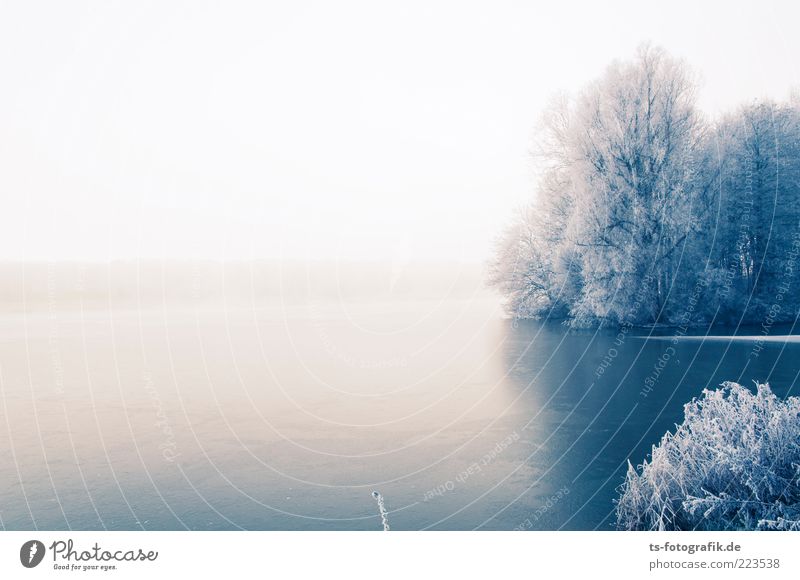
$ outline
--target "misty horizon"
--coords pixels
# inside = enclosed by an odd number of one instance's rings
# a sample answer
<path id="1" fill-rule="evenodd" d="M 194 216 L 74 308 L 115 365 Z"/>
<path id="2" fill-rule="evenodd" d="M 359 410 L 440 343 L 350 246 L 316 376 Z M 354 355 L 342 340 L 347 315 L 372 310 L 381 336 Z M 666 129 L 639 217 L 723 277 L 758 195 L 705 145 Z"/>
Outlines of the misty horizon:
<path id="1" fill-rule="evenodd" d="M 26 310 L 32 312 L 67 306 L 93 308 L 133 307 L 166 304 L 171 308 L 191 308 L 211 304 L 245 307 L 275 300 L 288 304 L 306 304 L 319 300 L 331 301 L 386 300 L 447 300 L 494 297 L 499 300 L 496 292 L 488 288 L 485 280 L 486 266 L 482 264 L 461 264 L 449 261 L 384 262 L 284 261 L 144 260 L 138 261 L 117 260 L 107 263 L 73 261 L 0 263 L 0 311 Z"/>
<path id="2" fill-rule="evenodd" d="M 357 1 L 328 6 L 321 2 L 285 6 L 259 5 L 229 9 L 214 5 L 50 6 L 46 16 L 24 2 L 10 7 L 0 26 L 0 63 L 7 87 L 0 96 L 0 148 L 4 162 L 0 185 L 8 195 L 0 220 L 0 260 L 227 259 L 320 259 L 383 260 L 386 256 L 483 262 L 492 256 L 492 242 L 518 207 L 531 201 L 537 176 L 530 154 L 540 116 L 559 92 L 572 94 L 647 40 L 688 62 L 699 78 L 698 107 L 712 118 L 760 98 L 787 99 L 800 83 L 797 5 L 767 2 L 754 15 L 747 4 L 725 10 L 689 2 L 670 5 L 670 10 L 641 10 L 636 2 L 624 2 L 613 11 L 600 6 L 494 4 L 491 11 L 478 6 L 409 4 L 388 9 Z M 715 22 L 713 43 L 707 40 L 709 20 Z"/>

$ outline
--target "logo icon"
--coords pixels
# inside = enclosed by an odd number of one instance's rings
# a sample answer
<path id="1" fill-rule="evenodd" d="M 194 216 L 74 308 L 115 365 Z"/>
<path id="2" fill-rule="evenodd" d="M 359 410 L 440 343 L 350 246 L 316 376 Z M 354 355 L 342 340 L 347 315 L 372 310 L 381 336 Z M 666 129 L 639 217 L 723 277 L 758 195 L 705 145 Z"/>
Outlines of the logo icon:
<path id="1" fill-rule="evenodd" d="M 23 566 L 27 568 L 32 568 L 37 566 L 43 559 L 45 555 L 45 547 L 43 543 L 37 540 L 30 540 L 23 544 L 20 550 L 20 560 Z"/>

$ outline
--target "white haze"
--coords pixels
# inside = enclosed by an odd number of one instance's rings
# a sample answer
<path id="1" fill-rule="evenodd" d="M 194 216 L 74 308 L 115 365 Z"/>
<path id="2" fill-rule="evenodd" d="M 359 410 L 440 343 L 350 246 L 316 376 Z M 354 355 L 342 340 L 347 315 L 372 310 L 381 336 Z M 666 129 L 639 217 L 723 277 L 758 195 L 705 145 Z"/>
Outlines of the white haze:
<path id="1" fill-rule="evenodd" d="M 390 260 L 393 264 L 417 260 L 483 261 L 490 252 L 492 240 L 516 207 L 531 196 L 530 142 L 537 117 L 554 91 L 574 91 L 600 74 L 611 59 L 628 57 L 646 39 L 689 61 L 702 76 L 700 104 L 711 115 L 762 95 L 784 99 L 800 81 L 800 40 L 796 32 L 800 9 L 792 2 L 726 3 L 720 7 L 694 2 L 647 3 L 625 2 L 602 6 L 571 3 L 371 2 L 5 2 L 0 10 L 0 192 L 0 260 L 96 260 L 149 258 Z"/>

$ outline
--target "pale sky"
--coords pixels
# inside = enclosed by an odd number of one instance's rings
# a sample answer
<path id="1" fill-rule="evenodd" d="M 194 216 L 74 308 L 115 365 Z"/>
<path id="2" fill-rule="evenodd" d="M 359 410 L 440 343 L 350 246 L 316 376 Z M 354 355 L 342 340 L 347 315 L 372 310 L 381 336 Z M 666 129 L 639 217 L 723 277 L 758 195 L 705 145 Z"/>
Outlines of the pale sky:
<path id="1" fill-rule="evenodd" d="M 463 1 L 344 2 L 80 2 L 17 0 L 0 6 L 0 192 L 0 260 L 174 258 L 242 259 L 435 259 L 482 261 L 490 254 L 492 240 L 519 205 L 532 197 L 533 181 L 529 151 L 538 115 L 556 91 L 575 91 L 599 75 L 613 58 L 627 58 L 647 39 L 688 60 L 701 76 L 700 105 L 711 114 L 761 96 L 786 98 L 790 88 L 800 86 L 800 9 L 797 2 L 728 2 L 714 7 L 702 2 L 622 2 L 614 3 Z"/>

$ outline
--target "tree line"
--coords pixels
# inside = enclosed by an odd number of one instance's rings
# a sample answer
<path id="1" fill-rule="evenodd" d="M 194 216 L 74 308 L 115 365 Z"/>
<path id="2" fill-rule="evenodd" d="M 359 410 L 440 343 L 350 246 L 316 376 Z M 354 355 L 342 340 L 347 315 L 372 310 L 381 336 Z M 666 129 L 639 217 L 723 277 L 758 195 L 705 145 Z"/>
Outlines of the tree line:
<path id="1" fill-rule="evenodd" d="M 602 324 L 773 324 L 795 319 L 800 303 L 800 105 L 796 96 L 785 102 L 757 101 L 712 120 L 703 115 L 696 104 L 696 84 L 689 66 L 658 48 L 644 45 L 630 61 L 612 63 L 601 78 L 587 86 L 576 98 L 558 97 L 546 112 L 536 137 L 535 157 L 539 178 L 534 202 L 522 210 L 498 242 L 497 254 L 491 266 L 490 282 L 504 292 L 511 315 L 521 318 L 561 318 L 578 327 Z"/>

